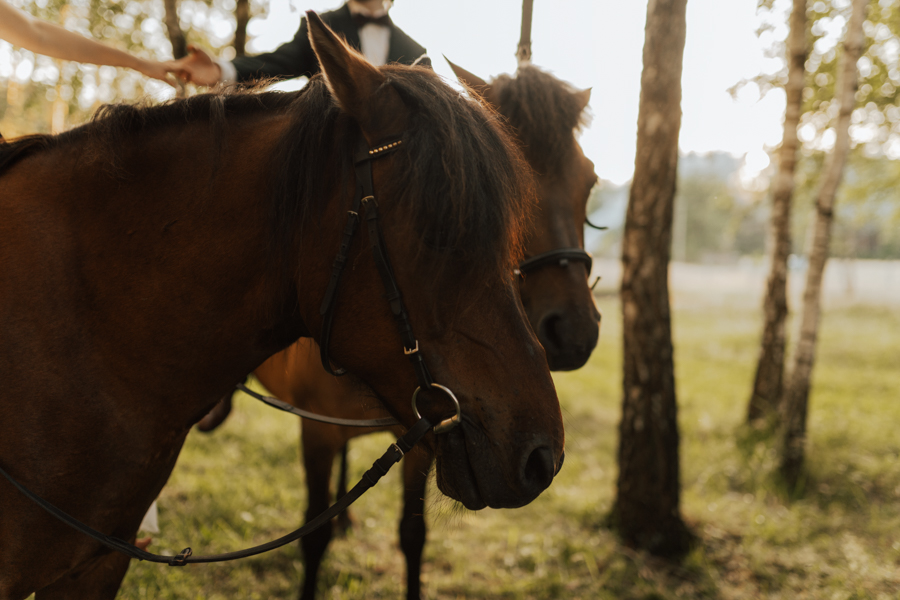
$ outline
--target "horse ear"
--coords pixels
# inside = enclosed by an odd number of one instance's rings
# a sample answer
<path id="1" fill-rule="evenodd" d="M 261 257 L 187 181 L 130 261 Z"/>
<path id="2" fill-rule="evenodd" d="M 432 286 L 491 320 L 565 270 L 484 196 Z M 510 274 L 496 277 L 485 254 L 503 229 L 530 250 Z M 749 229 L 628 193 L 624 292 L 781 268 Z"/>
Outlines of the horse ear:
<path id="1" fill-rule="evenodd" d="M 306 12 L 311 45 L 319 61 L 328 86 L 342 108 L 354 118 L 364 129 L 372 120 L 373 98 L 385 79 L 384 75 L 361 55 L 350 47 L 327 26 L 313 10 Z"/>
<path id="2" fill-rule="evenodd" d="M 582 113 L 586 108 L 589 103 L 591 95 L 592 88 L 587 88 L 587 89 L 579 91 L 574 94 L 579 103 Z"/>
<path id="3" fill-rule="evenodd" d="M 491 101 L 492 87 L 487 82 L 470 72 L 455 64 L 444 56 L 444 58 L 450 66 L 460 82 L 477 92 L 486 100 Z"/>

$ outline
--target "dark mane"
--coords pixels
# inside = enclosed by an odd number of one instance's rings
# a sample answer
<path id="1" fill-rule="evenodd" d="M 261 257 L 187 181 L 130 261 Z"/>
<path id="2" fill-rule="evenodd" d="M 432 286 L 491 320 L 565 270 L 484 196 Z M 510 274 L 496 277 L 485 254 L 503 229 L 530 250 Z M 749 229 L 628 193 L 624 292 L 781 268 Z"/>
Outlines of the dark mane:
<path id="1" fill-rule="evenodd" d="M 521 257 L 525 227 L 533 202 L 533 185 L 528 167 L 517 144 L 500 117 L 448 86 L 427 67 L 383 67 L 384 73 L 407 107 L 409 125 L 401 149 L 390 159 L 399 170 L 386 189 L 378 189 L 380 195 L 397 199 L 397 213 L 412 217 L 425 245 L 446 250 L 437 255 L 465 260 L 475 270 L 512 267 Z M 117 151 L 135 134 L 196 121 L 209 121 L 213 153 L 222 153 L 226 144 L 226 121 L 234 116 L 281 110 L 292 120 L 278 144 L 272 169 L 273 195 L 271 205 L 272 255 L 287 258 L 305 227 L 312 227 L 335 188 L 345 191 L 340 196 L 349 198 L 354 182 L 352 158 L 360 133 L 357 125 L 338 108 L 321 75 L 315 77 L 299 92 L 291 93 L 227 90 L 151 105 L 108 105 L 100 108 L 89 123 L 57 135 L 35 135 L 0 145 L 0 173 L 25 156 L 79 142 L 79 151 L 95 153 L 115 169 Z"/>
<path id="2" fill-rule="evenodd" d="M 51 147 L 52 143 L 55 139 L 55 136 L 37 134 L 18 138 L 12 141 L 0 141 L 0 174 L 20 160 L 30 155 L 41 151 Z"/>
<path id="3" fill-rule="evenodd" d="M 441 255 L 464 260 L 475 269 L 511 268 L 521 254 L 526 222 L 530 215 L 533 193 L 530 171 L 514 139 L 497 116 L 445 84 L 431 69 L 416 67 L 384 67 L 387 83 L 400 95 L 409 113 L 401 149 L 391 156 L 400 170 L 386 189 L 377 189 L 377 194 L 397 199 L 396 213 L 412 216 L 425 244 L 447 250 Z M 316 76 L 307 84 L 304 95 L 290 108 L 296 114 L 281 143 L 283 150 L 275 154 L 281 159 L 273 208 L 273 222 L 281 248 L 292 245 L 299 230 L 314 223 L 330 190 L 345 185 L 348 205 L 354 179 L 351 161 L 360 133 L 356 124 L 340 111 L 321 76 Z M 317 118 L 303 118 L 312 113 Z"/>
<path id="4" fill-rule="evenodd" d="M 22 137 L 0 145 L 0 174 L 20 160 L 35 153 L 75 143 L 83 144 L 80 149 L 84 152 L 86 143 L 92 152 L 101 154 L 97 157 L 112 165 L 116 165 L 116 149 L 137 133 L 205 119 L 210 123 L 210 132 L 214 139 L 213 149 L 217 154 L 224 149 L 224 130 L 227 117 L 280 109 L 289 105 L 294 99 L 295 94 L 273 93 L 260 92 L 260 86 L 248 88 L 226 88 L 217 92 L 196 95 L 188 98 L 174 99 L 158 104 L 143 103 L 102 105 L 94 114 L 89 122 L 59 134 L 39 134 Z"/>
<path id="5" fill-rule="evenodd" d="M 574 132 L 586 125 L 588 117 L 583 110 L 573 88 L 569 84 L 534 66 L 528 65 L 519 68 L 515 76 L 501 75 L 491 82 L 491 99 L 515 129 L 524 147 L 524 151 L 530 162 L 540 173 L 558 173 L 562 164 L 572 155 Z"/>

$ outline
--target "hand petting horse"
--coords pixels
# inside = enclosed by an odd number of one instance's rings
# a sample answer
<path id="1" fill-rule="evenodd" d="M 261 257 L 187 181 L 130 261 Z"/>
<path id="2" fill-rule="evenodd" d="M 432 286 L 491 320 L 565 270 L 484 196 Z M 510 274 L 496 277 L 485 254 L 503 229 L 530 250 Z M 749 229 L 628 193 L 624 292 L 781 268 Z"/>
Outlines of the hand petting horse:
<path id="1" fill-rule="evenodd" d="M 322 338 L 321 304 L 355 190 L 354 157 L 359 147 L 399 146 L 371 161 L 374 203 L 381 216 L 381 250 L 387 253 L 423 358 L 434 381 L 454 391 L 462 410 L 461 426 L 424 440 L 437 459 L 438 487 L 470 508 L 522 506 L 547 488 L 562 462 L 564 437 L 559 406 L 544 354 L 525 317 L 514 274 L 533 197 L 531 178 L 516 145 L 494 114 L 447 87 L 428 68 L 372 67 L 309 13 L 310 35 L 324 72 L 299 93 L 206 94 L 157 107 L 107 107 L 91 123 L 61 135 L 23 138 L 0 147 L 0 376 L 5 384 L 0 400 L 0 468 L 66 513 L 108 535 L 132 540 L 142 516 L 167 479 L 190 427 L 248 372 L 299 337 Z M 114 598 L 129 560 L 59 522 L 0 478 L 0 598 Z M 329 351 L 333 362 L 361 379 L 405 426 L 416 420 L 408 399 L 418 385 L 383 291 L 383 277 L 366 244 L 371 229 L 347 249 L 346 270 L 336 292 Z M 447 415 L 445 395 L 425 390 L 418 407 L 433 423 Z"/>

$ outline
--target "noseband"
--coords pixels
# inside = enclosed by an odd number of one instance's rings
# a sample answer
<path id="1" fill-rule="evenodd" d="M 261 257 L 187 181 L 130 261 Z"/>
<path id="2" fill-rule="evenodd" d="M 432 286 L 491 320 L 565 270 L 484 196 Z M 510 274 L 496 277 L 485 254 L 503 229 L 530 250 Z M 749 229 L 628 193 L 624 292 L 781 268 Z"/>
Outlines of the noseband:
<path id="1" fill-rule="evenodd" d="M 516 274 L 524 275 L 546 265 L 557 264 L 562 267 L 568 266 L 570 262 L 583 262 L 589 276 L 592 268 L 592 256 L 582 248 L 573 247 L 571 248 L 562 248 L 549 251 L 526 259 L 521 262 L 516 270 Z"/>
<path id="2" fill-rule="evenodd" d="M 371 161 L 396 151 L 402 145 L 402 140 L 397 140 L 375 148 L 369 148 L 361 137 L 354 159 L 354 166 L 356 178 L 356 191 L 343 233 L 341 243 L 333 264 L 331 277 L 320 308 L 320 314 L 323 318 L 322 332 L 320 340 L 320 353 L 323 366 L 328 373 L 336 376 L 345 374 L 345 369 L 333 369 L 328 354 L 335 309 L 335 300 L 341 277 L 353 239 L 361 221 L 361 213 L 364 209 L 371 250 L 385 291 L 385 295 L 397 324 L 403 346 L 403 352 L 410 360 L 419 384 L 413 395 L 412 404 L 414 414 L 419 415 L 415 401 L 421 389 L 436 389 L 444 392 L 452 401 L 457 413 L 434 427 L 434 432 L 438 434 L 451 430 L 459 424 L 461 414 L 459 404 L 454 394 L 449 389 L 434 382 L 421 353 L 391 265 L 381 229 L 377 202 L 375 198 Z"/>
<path id="3" fill-rule="evenodd" d="M 592 255 L 580 247 L 571 247 L 551 250 L 523 260 L 515 271 L 515 274 L 523 276 L 544 266 L 549 265 L 556 264 L 561 267 L 565 268 L 572 262 L 580 262 L 585 265 L 588 277 L 592 270 Z M 608 227 L 596 225 L 586 218 L 585 221 L 588 226 L 598 230 L 606 230 Z M 599 276 L 594 284 L 599 280 Z"/>

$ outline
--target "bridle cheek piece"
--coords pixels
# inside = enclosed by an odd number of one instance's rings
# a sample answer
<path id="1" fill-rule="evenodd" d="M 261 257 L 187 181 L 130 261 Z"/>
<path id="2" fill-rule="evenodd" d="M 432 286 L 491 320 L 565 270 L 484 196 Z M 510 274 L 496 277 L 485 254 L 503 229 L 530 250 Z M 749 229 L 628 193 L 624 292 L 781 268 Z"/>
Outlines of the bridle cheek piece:
<path id="1" fill-rule="evenodd" d="M 416 406 L 416 399 L 421 389 L 437 389 L 443 391 L 453 402 L 456 414 L 434 426 L 434 434 L 444 433 L 459 425 L 461 412 L 459 402 L 451 390 L 434 382 L 421 353 L 391 265 L 380 225 L 377 201 L 375 197 L 371 161 L 396 151 L 403 144 L 401 139 L 370 149 L 361 137 L 354 159 L 356 190 L 343 232 L 338 252 L 333 263 L 331 276 L 319 310 L 323 320 L 320 347 L 322 365 L 328 373 L 337 376 L 345 374 L 346 370 L 333 368 L 328 353 L 334 318 L 336 296 L 351 245 L 361 221 L 361 213 L 365 211 L 365 218 L 372 254 L 385 291 L 385 296 L 398 327 L 404 353 L 412 364 L 419 386 L 413 394 L 412 401 L 413 411 L 418 419 L 422 418 Z"/>

